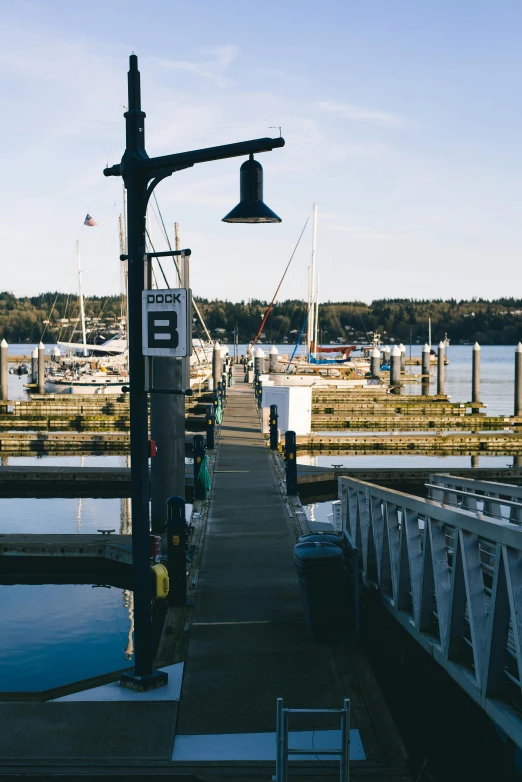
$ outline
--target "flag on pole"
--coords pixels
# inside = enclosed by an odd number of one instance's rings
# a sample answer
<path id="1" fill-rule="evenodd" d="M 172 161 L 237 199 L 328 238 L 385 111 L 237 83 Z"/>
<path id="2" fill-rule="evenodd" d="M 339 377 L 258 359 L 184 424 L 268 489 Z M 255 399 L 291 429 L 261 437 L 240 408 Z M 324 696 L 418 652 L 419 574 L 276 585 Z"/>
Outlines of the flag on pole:
<path id="1" fill-rule="evenodd" d="M 96 221 L 88 214 L 87 214 L 85 219 L 84 221 L 84 225 L 88 226 L 93 227 L 97 225 Z"/>

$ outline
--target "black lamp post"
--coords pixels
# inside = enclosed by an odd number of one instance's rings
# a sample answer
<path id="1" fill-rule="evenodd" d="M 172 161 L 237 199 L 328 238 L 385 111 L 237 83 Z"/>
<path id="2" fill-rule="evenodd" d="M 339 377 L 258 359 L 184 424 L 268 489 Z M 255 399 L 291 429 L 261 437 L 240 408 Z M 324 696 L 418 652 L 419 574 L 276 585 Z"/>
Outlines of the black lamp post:
<path id="1" fill-rule="evenodd" d="M 120 164 L 104 169 L 104 176 L 122 176 L 127 192 L 128 287 L 128 323 L 131 454 L 131 493 L 133 573 L 135 635 L 135 666 L 133 671 L 121 677 L 121 684 L 136 690 L 145 691 L 167 684 L 167 673 L 153 670 L 152 628 L 149 538 L 150 533 L 149 500 L 147 395 L 145 388 L 145 365 L 142 349 L 142 294 L 148 260 L 145 249 L 146 209 L 151 193 L 159 182 L 173 173 L 200 163 L 240 156 L 251 156 L 241 167 L 241 203 L 224 218 L 226 222 L 281 222 L 279 218 L 262 202 L 262 168 L 252 155 L 284 146 L 284 138 L 265 138 L 228 145 L 151 158 L 147 154 L 145 148 L 145 114 L 141 109 L 141 91 L 137 55 L 131 55 L 128 77 L 128 110 L 124 115 L 126 119 L 126 148 Z"/>

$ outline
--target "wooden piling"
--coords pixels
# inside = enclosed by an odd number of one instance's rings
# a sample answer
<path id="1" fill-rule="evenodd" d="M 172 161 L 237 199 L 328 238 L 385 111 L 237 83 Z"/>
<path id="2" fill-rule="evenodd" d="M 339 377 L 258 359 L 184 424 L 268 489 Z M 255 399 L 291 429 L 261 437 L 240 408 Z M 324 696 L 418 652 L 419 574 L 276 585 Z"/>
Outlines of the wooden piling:
<path id="1" fill-rule="evenodd" d="M 430 373 L 430 346 L 426 343 L 422 350 L 422 375 L 429 377 Z"/>
<path id="2" fill-rule="evenodd" d="M 8 345 L 5 339 L 2 339 L 0 346 L 0 397 L 3 401 L 8 399 Z"/>
<path id="3" fill-rule="evenodd" d="M 514 408 L 514 414 L 516 417 L 522 415 L 522 344 L 520 341 L 515 349 L 515 386 L 514 397 L 515 401 Z"/>
<path id="4" fill-rule="evenodd" d="M 477 341 L 472 349 L 472 402 L 480 402 L 480 362 L 481 348 Z M 477 410 L 473 408 L 473 413 L 477 412 Z"/>
<path id="5" fill-rule="evenodd" d="M 38 346 L 38 394 L 44 394 L 45 390 L 44 384 L 45 382 L 45 347 L 41 341 Z"/>
<path id="6" fill-rule="evenodd" d="M 444 385 L 445 379 L 444 374 L 445 370 L 444 363 L 444 359 L 445 347 L 442 341 L 439 343 L 438 350 L 437 373 L 437 394 L 444 394 Z"/>

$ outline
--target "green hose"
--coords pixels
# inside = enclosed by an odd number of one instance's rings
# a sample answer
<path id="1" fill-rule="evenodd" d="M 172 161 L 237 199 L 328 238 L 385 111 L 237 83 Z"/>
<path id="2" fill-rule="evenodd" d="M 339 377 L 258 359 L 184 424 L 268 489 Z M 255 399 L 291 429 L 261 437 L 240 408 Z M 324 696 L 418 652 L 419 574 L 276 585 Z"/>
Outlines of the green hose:
<path id="1" fill-rule="evenodd" d="M 215 413 L 215 421 L 217 425 L 221 425 L 223 416 L 222 408 L 221 404 L 221 400 L 219 400 Z"/>
<path id="2" fill-rule="evenodd" d="M 207 496 L 211 488 L 211 478 L 208 469 L 208 458 L 206 454 L 202 461 L 200 466 L 198 475 L 198 479 L 204 488 L 205 492 L 205 496 Z"/>

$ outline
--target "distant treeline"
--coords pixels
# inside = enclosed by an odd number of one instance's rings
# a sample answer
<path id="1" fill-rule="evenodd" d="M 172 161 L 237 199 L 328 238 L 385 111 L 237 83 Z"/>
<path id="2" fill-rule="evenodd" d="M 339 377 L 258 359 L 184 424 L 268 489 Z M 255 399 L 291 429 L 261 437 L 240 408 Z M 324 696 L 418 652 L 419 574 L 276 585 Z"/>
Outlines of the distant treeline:
<path id="1" fill-rule="evenodd" d="M 319 340 L 325 344 L 342 340 L 348 342 L 369 339 L 375 331 L 381 334 L 382 341 L 394 340 L 406 344 L 410 341 L 424 343 L 428 337 L 428 321 L 431 317 L 432 343 L 437 343 L 447 334 L 453 344 L 477 341 L 481 344 L 515 344 L 522 339 L 522 300 L 504 298 L 495 300 L 432 300 L 388 299 L 376 300 L 369 304 L 361 302 L 324 302 L 319 306 Z M 38 342 L 44 333 L 45 342 L 53 342 L 70 330 L 70 325 L 61 325 L 60 320 L 73 320 L 79 316 L 77 294 L 45 293 L 38 296 L 17 298 L 11 292 L 0 293 L 0 337 L 10 342 Z M 212 337 L 231 341 L 237 327 L 240 343 L 248 342 L 255 336 L 268 307 L 267 301 L 255 300 L 236 302 L 195 298 Z M 294 343 L 304 325 L 307 313 L 307 304 L 299 300 L 286 300 L 275 304 L 268 318 L 264 331 L 266 343 Z M 86 317 L 104 320 L 118 319 L 121 314 L 121 296 L 107 297 L 90 297 L 85 300 Z M 205 336 L 201 324 L 195 322 L 195 335 Z"/>

